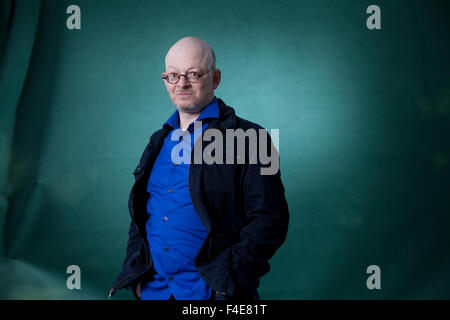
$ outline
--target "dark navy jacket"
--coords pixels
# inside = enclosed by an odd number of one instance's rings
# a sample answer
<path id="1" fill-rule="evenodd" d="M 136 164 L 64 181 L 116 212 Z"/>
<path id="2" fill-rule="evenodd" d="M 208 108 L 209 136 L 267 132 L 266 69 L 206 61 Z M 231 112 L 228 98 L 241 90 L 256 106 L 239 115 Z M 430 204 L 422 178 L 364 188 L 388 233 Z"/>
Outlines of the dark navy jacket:
<path id="1" fill-rule="evenodd" d="M 256 124 L 236 116 L 233 108 L 226 105 L 222 100 L 218 98 L 220 113 L 218 119 L 212 119 L 203 135 L 211 128 L 219 129 L 223 134 L 223 164 L 194 163 L 195 150 L 202 144 L 202 152 L 212 142 L 200 138 L 195 142 L 189 172 L 189 190 L 192 202 L 209 234 L 195 259 L 195 263 L 200 275 L 213 290 L 223 292 L 235 299 L 244 300 L 258 300 L 257 289 L 260 277 L 267 273 L 270 268 L 268 261 L 285 240 L 288 228 L 289 213 L 280 171 L 273 175 L 261 175 L 260 169 L 270 165 L 264 165 L 258 160 L 256 164 L 249 162 L 249 139 L 245 139 L 245 164 L 239 164 L 236 157 L 241 155 L 235 150 L 233 164 L 226 164 L 226 129 L 258 130 L 263 128 Z M 135 181 L 129 196 L 129 208 L 131 219 L 126 254 L 122 269 L 111 288 L 110 297 L 117 290 L 123 288 L 131 289 L 136 297 L 136 289 L 138 282 L 152 281 L 154 272 L 145 227 L 148 216 L 146 206 L 149 195 L 146 188 L 150 173 L 156 158 L 163 144 L 164 137 L 171 131 L 170 126 L 166 125 L 153 134 L 141 157 L 139 164 L 134 171 Z M 270 135 L 266 149 L 270 150 L 271 144 Z"/>

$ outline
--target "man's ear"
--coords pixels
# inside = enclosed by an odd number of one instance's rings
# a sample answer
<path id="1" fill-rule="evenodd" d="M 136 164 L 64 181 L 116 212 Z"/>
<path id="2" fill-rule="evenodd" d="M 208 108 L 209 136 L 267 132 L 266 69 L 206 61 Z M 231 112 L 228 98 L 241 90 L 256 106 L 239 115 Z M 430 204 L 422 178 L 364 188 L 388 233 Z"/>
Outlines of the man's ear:
<path id="1" fill-rule="evenodd" d="M 213 87 L 215 90 L 219 86 L 221 79 L 221 71 L 220 69 L 216 69 L 214 70 L 213 79 Z"/>

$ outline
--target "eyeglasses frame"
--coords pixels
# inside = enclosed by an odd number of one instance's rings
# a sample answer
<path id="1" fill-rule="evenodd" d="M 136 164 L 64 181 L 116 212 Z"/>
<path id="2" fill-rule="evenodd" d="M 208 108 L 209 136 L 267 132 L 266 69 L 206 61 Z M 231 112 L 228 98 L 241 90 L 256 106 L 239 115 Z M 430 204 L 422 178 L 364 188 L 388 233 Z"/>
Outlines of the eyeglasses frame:
<path id="1" fill-rule="evenodd" d="M 168 83 L 173 84 L 177 84 L 180 79 L 181 76 L 184 76 L 186 81 L 188 81 L 190 83 L 198 83 L 200 80 L 200 78 L 207 74 L 208 73 L 213 70 L 215 70 L 215 67 L 212 67 L 207 71 L 202 74 L 198 74 L 199 80 L 193 82 L 187 79 L 186 74 L 178 74 L 178 78 L 176 82 L 172 83 L 173 82 L 169 82 L 168 78 L 168 74 L 167 74 L 164 76 L 162 76 L 162 79 L 166 80 Z"/>

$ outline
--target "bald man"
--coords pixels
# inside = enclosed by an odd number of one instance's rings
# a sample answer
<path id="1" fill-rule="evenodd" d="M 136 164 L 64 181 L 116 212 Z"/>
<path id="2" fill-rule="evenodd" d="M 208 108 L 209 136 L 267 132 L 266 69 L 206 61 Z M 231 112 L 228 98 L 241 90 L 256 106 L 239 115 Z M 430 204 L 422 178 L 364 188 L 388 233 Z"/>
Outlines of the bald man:
<path id="1" fill-rule="evenodd" d="M 279 169 L 266 175 L 267 162 L 252 156 L 263 150 L 271 150 L 271 157 L 278 161 L 278 155 L 268 135 L 263 139 L 259 133 L 254 141 L 241 135 L 267 132 L 259 125 L 238 117 L 233 109 L 214 95 L 221 79 L 221 71 L 217 69 L 214 51 L 205 41 L 194 37 L 186 37 L 176 42 L 169 50 L 165 59 L 165 70 L 162 77 L 171 101 L 176 109 L 160 129 L 153 133 L 134 172 L 135 182 L 130 192 L 129 203 L 131 222 L 125 260 L 109 295 L 122 288 L 131 289 L 137 299 L 148 300 L 231 300 L 254 301 L 259 299 L 259 279 L 270 270 L 268 261 L 285 240 L 288 226 L 289 214 Z M 242 149 L 235 147 L 236 139 L 244 141 Z"/>

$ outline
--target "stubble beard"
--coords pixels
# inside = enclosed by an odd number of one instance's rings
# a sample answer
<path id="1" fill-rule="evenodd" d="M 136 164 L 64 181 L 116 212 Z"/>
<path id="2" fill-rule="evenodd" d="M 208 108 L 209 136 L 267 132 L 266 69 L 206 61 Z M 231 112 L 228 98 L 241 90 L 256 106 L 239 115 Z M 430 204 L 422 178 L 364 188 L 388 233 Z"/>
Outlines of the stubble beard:
<path id="1" fill-rule="evenodd" d="M 191 111 L 191 112 L 193 111 L 197 111 L 199 109 L 197 105 L 193 104 L 186 106 L 178 105 L 177 108 L 182 110 Z"/>
<path id="2" fill-rule="evenodd" d="M 185 112 L 192 113 L 196 113 L 200 112 L 203 108 L 205 106 L 197 104 L 183 105 L 185 106 L 178 104 L 180 105 L 176 105 L 177 109 Z"/>

